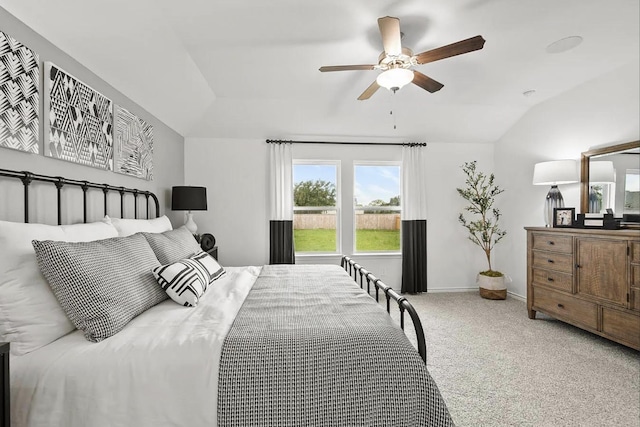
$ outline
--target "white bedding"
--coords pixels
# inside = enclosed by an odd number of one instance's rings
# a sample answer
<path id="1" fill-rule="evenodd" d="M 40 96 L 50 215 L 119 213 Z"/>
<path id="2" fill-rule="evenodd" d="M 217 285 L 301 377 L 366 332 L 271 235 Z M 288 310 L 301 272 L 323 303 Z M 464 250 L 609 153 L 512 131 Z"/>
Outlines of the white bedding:
<path id="1" fill-rule="evenodd" d="M 167 300 L 136 317 L 121 332 L 99 343 L 88 342 L 80 331 L 75 331 L 25 356 L 11 356 L 11 385 L 12 427 L 59 426 L 71 427 L 158 426 L 216 426 L 218 375 L 221 347 L 237 313 L 260 272 L 261 267 L 226 267 L 227 274 L 209 288 L 195 308 L 181 307 L 171 300 Z"/>

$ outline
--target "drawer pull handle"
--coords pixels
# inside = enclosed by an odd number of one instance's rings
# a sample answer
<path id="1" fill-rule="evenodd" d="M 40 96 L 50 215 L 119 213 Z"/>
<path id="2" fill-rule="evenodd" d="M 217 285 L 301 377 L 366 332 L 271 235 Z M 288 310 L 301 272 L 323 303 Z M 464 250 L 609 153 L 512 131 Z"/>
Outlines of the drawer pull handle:
<path id="1" fill-rule="evenodd" d="M 558 308 L 564 308 L 564 305 L 559 303 L 558 305 L 557 303 Z"/>
<path id="2" fill-rule="evenodd" d="M 553 241 L 548 241 L 548 244 L 551 245 L 555 245 L 555 242 Z"/>
<path id="3" fill-rule="evenodd" d="M 546 279 L 550 282 L 553 282 L 555 280 L 551 277 L 549 277 Z"/>
<path id="4" fill-rule="evenodd" d="M 554 263 L 554 260 L 550 259 L 546 260 L 549 262 L 547 263 Z"/>
<path id="5" fill-rule="evenodd" d="M 581 268 L 581 265 L 577 264 L 576 265 L 575 264 L 576 268 Z"/>

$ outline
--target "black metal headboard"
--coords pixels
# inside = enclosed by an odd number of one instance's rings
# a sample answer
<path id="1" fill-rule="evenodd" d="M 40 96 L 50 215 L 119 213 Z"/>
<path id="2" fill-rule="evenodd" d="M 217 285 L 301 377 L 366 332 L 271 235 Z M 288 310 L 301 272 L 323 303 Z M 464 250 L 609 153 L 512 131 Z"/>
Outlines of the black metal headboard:
<path id="1" fill-rule="evenodd" d="M 26 171 L 16 171 L 4 169 L 0 169 L 0 176 L 20 179 L 24 187 L 24 222 L 29 223 L 29 186 L 34 181 L 39 181 L 54 184 L 57 189 L 57 216 L 58 226 L 62 223 L 62 191 L 63 186 L 68 185 L 79 187 L 83 190 L 83 221 L 87 223 L 87 193 L 89 189 L 100 189 L 104 194 L 104 214 L 107 215 L 108 207 L 108 192 L 113 191 L 120 193 L 120 207 L 121 217 L 124 217 L 125 193 L 133 194 L 134 212 L 134 216 L 137 220 L 139 216 L 138 207 L 138 195 L 146 196 L 146 218 L 149 218 L 149 206 L 152 200 L 155 208 L 155 216 L 159 218 L 159 201 L 155 194 L 151 192 L 128 188 L 71 179 L 58 176 L 50 176 L 37 174 Z"/>

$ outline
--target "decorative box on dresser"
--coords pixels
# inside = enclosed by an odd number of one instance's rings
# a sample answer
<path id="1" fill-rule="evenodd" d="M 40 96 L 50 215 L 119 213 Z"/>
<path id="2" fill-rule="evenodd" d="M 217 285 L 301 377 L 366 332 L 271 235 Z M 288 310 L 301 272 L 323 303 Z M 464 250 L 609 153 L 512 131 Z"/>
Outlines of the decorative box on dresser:
<path id="1" fill-rule="evenodd" d="M 527 233 L 527 305 L 529 318 L 534 319 L 538 311 L 640 351 L 640 230 L 616 230 L 526 227 Z"/>

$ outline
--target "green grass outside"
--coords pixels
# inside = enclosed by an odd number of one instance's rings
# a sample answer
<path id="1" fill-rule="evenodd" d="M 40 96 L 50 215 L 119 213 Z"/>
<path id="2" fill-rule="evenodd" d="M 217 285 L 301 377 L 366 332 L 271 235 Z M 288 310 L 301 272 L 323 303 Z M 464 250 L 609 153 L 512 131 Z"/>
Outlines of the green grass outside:
<path id="1" fill-rule="evenodd" d="M 334 229 L 296 229 L 294 232 L 295 252 L 335 252 L 336 248 L 336 233 Z M 382 230 L 360 229 L 356 231 L 356 251 L 362 252 L 367 251 L 396 251 L 400 250 L 400 230 Z"/>

